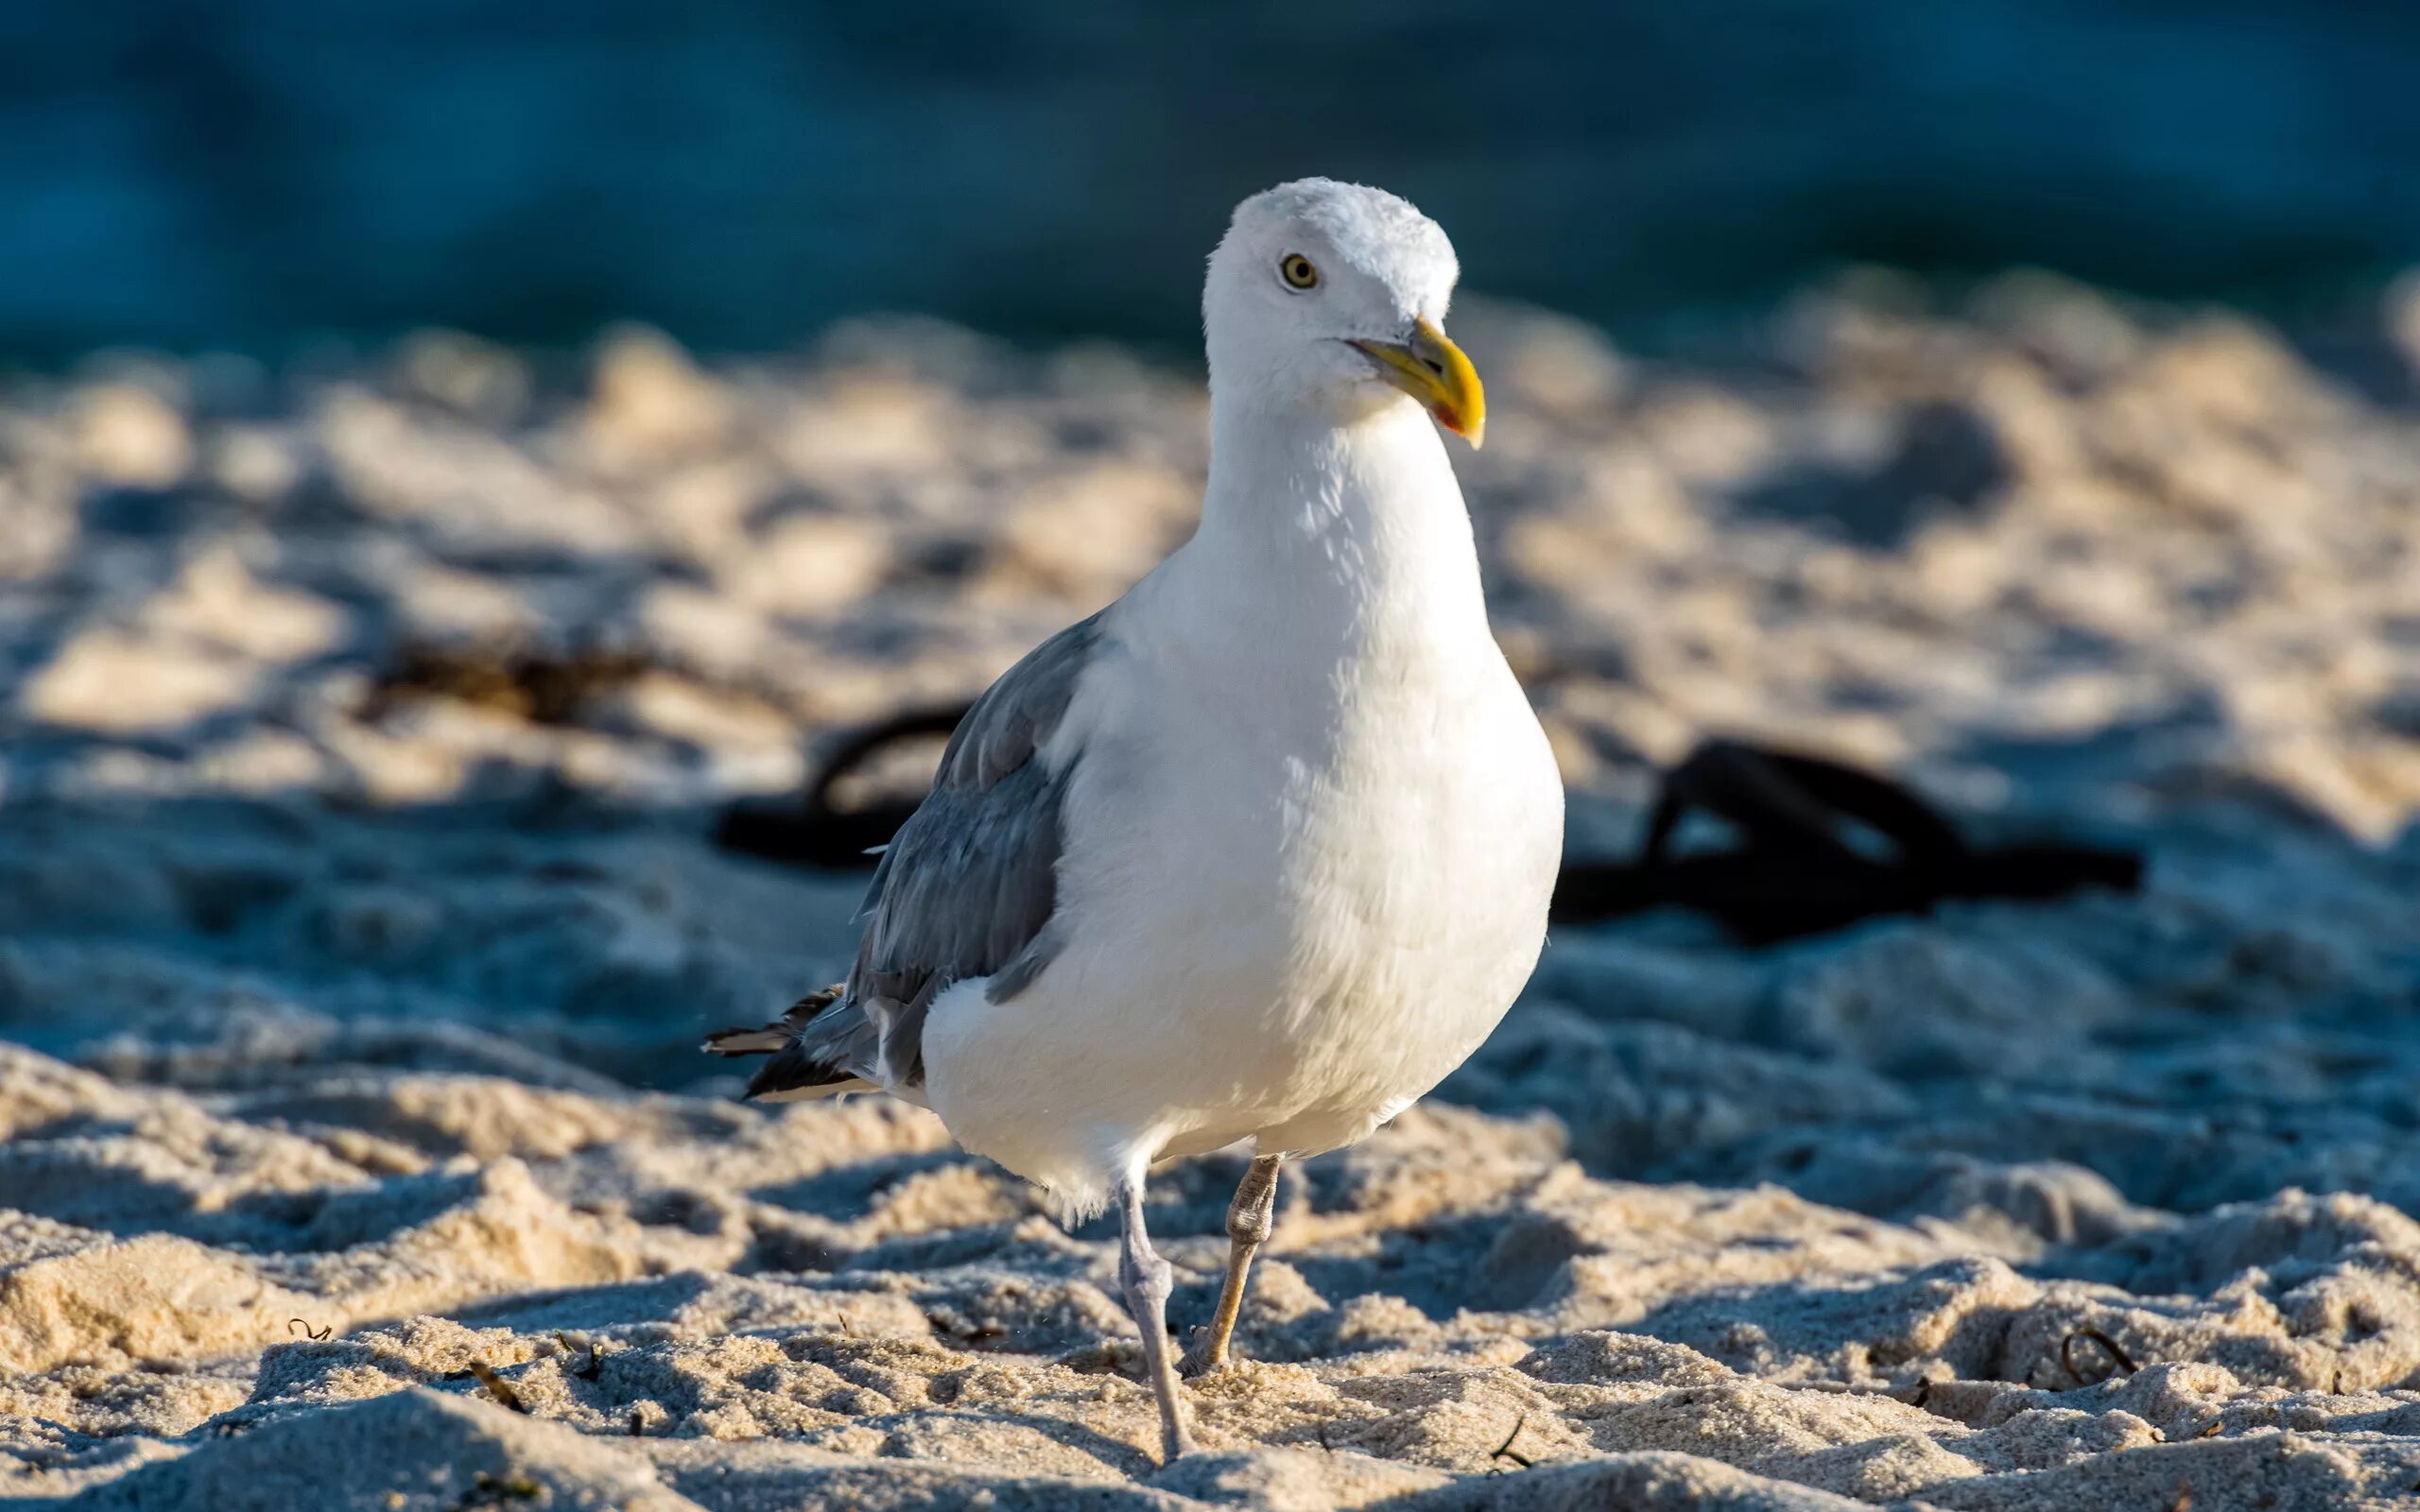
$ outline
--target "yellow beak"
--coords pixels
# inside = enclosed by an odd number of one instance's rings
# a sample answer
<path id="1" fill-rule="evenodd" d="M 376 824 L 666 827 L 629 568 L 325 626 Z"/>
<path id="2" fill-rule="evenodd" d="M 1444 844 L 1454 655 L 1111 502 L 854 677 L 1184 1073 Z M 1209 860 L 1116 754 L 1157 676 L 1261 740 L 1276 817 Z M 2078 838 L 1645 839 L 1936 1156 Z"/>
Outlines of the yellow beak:
<path id="1" fill-rule="evenodd" d="M 1380 376 L 1422 404 L 1443 427 L 1465 438 L 1476 450 L 1482 444 L 1485 421 L 1484 389 L 1473 366 L 1464 353 L 1427 319 L 1418 318 L 1409 338 L 1402 343 L 1356 339 L 1350 343 L 1376 363 Z"/>

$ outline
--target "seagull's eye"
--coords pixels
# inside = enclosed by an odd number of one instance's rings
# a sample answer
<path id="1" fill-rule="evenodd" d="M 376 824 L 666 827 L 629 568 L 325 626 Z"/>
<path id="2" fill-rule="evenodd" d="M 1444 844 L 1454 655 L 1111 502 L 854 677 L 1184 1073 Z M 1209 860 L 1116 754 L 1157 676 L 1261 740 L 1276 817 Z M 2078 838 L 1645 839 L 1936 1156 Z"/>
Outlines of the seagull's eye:
<path id="1" fill-rule="evenodd" d="M 1316 266 L 1305 257 L 1298 253 L 1285 255 L 1280 262 L 1281 276 L 1288 287 L 1300 291 L 1311 290 L 1319 284 L 1320 275 Z"/>

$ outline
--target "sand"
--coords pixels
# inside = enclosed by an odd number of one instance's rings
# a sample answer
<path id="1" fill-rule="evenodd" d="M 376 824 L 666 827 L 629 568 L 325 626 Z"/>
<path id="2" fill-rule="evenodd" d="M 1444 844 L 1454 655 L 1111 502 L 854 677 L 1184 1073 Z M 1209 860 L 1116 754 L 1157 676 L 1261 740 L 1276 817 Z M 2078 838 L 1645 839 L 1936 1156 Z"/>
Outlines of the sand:
<path id="1" fill-rule="evenodd" d="M 1104 1226 L 1069 1231 L 921 1112 L 877 1100 L 757 1109 L 693 1042 L 838 974 L 861 879 L 786 872 L 709 846 L 713 805 L 796 783 L 817 742 L 853 722 L 969 694 L 1039 635 L 1103 602 L 1184 533 L 1202 461 L 1197 383 L 1104 348 L 1025 355 L 912 321 L 852 327 L 796 358 L 707 365 L 640 331 L 569 364 L 446 336 L 287 371 L 121 355 L 0 394 L 0 1496 L 35 1507 L 1196 1508 L 2291 1509 L 2412 1505 L 2420 1489 L 2420 418 L 2238 316 L 2144 310 L 2032 279 L 1939 311 L 1873 280 L 1804 301 L 1725 350 L 1649 363 L 1542 313 L 1474 307 L 1457 318 L 1495 398 L 1488 450 L 1461 455 L 1503 637 L 1547 719 L 1575 794 L 1575 850 L 1625 852 L 1657 764 L 1710 732 L 1788 741 L 1908 772 L 1982 835 L 2055 832 L 2145 848 L 2141 894 L 1961 907 L 1751 952 L 1678 915 L 1557 933 L 1530 993 L 1469 1067 L 1369 1143 L 1289 1175 L 1230 1374 L 1195 1388 L 1202 1454 L 1162 1468 Z M 1214 1297 L 1236 1154 L 1171 1170 L 1152 1200 L 1188 1325 Z M 392 675 L 413 651 L 590 657 L 578 678 L 429 694 Z"/>

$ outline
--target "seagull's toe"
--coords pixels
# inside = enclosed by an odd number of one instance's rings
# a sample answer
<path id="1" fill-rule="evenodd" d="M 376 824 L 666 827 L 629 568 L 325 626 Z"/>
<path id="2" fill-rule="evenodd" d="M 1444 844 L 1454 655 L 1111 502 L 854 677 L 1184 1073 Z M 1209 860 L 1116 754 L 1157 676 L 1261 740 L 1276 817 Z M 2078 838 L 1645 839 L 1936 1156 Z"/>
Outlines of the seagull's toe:
<path id="1" fill-rule="evenodd" d="M 1181 1378 L 1189 1381 L 1210 1376 L 1229 1367 L 1231 1362 L 1227 1350 L 1214 1336 L 1214 1330 L 1206 1324 L 1193 1329 L 1187 1349 L 1178 1364 L 1178 1372 Z"/>

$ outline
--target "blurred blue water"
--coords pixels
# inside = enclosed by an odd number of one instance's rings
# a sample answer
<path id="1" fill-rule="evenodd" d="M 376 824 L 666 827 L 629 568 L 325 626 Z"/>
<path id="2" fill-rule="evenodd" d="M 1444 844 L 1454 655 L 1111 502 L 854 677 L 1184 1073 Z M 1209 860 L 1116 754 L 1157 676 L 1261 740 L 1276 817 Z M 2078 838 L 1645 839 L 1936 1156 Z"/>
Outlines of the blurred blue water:
<path id="1" fill-rule="evenodd" d="M 1180 340 L 1194 322 L 1192 274 L 1236 198 L 1272 180 L 1316 170 L 1397 187 L 1449 225 L 1472 284 L 1626 324 L 1667 311 L 1753 302 L 1841 258 L 1961 272 L 2031 262 L 2151 292 L 2288 301 L 2420 259 L 2420 3 L 2345 0 L 1643 0 L 1599 6 L 1410 0 L 866 5 L 787 0 L 0 0 L 0 356 L 44 360 L 104 341 L 280 350 L 323 331 L 373 335 L 434 321 L 522 340 L 572 341 L 612 318 L 646 318 L 709 348 L 778 348 L 846 312 L 907 306 L 1023 335 L 1105 333 Z"/>

